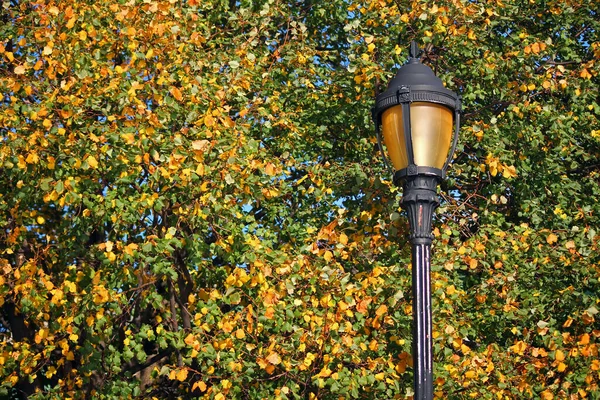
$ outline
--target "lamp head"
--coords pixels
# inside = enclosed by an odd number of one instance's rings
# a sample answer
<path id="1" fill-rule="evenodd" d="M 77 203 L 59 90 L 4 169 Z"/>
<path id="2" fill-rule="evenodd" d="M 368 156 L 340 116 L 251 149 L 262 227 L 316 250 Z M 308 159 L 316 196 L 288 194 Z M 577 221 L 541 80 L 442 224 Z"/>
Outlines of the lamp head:
<path id="1" fill-rule="evenodd" d="M 413 40 L 408 62 L 401 67 L 384 92 L 377 97 L 373 114 L 378 134 L 380 126 L 383 131 L 383 137 L 395 170 L 395 182 L 407 176 L 423 174 L 443 177 L 454 152 L 459 126 L 460 100 L 455 93 L 445 88 L 442 82 L 429 67 L 421 63 L 418 57 L 418 47 Z"/>

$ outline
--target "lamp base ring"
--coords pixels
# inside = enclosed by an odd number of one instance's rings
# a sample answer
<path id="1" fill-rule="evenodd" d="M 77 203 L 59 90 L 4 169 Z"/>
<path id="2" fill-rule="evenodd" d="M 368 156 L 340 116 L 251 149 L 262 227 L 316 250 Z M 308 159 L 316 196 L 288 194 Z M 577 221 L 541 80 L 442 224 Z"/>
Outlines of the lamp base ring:
<path id="1" fill-rule="evenodd" d="M 402 169 L 395 172 L 393 180 L 395 185 L 400 186 L 401 182 L 411 177 L 422 176 L 426 176 L 437 177 L 440 181 L 445 178 L 445 174 L 443 170 L 437 168 L 431 167 L 427 167 L 419 166 L 412 164 L 406 168 Z"/>

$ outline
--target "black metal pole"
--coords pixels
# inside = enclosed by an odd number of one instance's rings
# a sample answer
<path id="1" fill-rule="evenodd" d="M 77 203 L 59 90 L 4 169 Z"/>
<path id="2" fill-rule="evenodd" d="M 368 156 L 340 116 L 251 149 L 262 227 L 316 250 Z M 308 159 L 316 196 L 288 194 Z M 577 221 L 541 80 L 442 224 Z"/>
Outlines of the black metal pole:
<path id="1" fill-rule="evenodd" d="M 410 239 L 412 247 L 413 341 L 414 400 L 433 400 L 433 366 L 431 289 L 430 266 L 430 250 L 433 237 L 431 230 L 433 212 L 440 202 L 435 191 L 440 178 L 436 176 L 424 176 L 419 175 L 407 177 L 404 183 L 404 190 L 401 205 L 407 211 L 410 227 Z"/>

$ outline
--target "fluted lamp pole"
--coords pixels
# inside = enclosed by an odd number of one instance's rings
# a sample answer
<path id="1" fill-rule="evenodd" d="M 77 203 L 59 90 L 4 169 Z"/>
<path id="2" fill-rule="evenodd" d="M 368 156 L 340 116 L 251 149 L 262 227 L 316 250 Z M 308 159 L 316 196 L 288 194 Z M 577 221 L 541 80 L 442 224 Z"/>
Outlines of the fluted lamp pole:
<path id="1" fill-rule="evenodd" d="M 380 129 L 394 169 L 394 184 L 403 186 L 401 205 L 406 211 L 409 219 L 412 251 L 413 336 L 414 400 L 433 400 L 432 316 L 431 301 L 430 252 L 432 241 L 432 216 L 440 201 L 436 193 L 437 186 L 445 176 L 446 170 L 453 156 L 459 132 L 460 100 L 456 93 L 445 88 L 442 82 L 429 67 L 419 61 L 419 50 L 416 43 L 411 42 L 409 61 L 401 67 L 384 92 L 377 97 L 373 112 L 379 145 L 383 150 Z"/>

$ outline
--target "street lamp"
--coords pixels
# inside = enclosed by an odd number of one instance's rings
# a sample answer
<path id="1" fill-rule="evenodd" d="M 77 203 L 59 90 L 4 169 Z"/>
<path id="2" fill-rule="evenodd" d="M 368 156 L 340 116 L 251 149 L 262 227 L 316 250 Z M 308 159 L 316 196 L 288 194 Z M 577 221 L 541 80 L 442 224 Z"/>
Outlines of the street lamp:
<path id="1" fill-rule="evenodd" d="M 393 184 L 403 183 L 403 196 L 400 205 L 407 211 L 410 227 L 410 240 L 412 247 L 413 338 L 414 390 L 414 400 L 431 400 L 433 396 L 432 326 L 431 303 L 430 252 L 432 240 L 431 226 L 433 213 L 439 202 L 436 192 L 437 185 L 445 176 L 445 172 L 452 158 L 458 137 L 461 102 L 458 96 L 444 87 L 441 80 L 437 78 L 431 69 L 420 62 L 417 44 L 412 41 L 408 63 L 401 67 L 384 92 L 377 96 L 373 112 L 379 145 L 382 150 L 380 128 L 395 171 Z"/>

